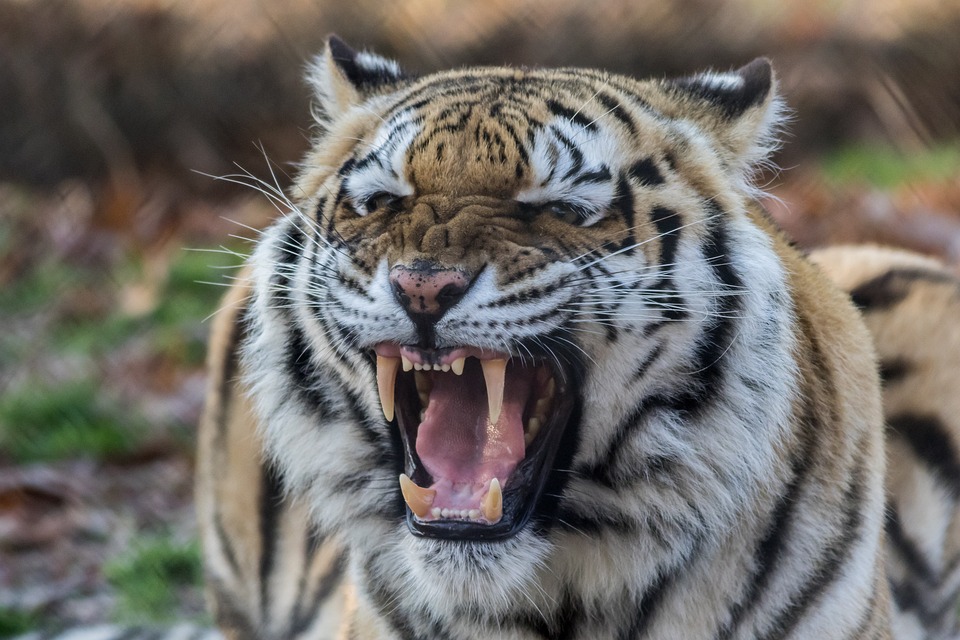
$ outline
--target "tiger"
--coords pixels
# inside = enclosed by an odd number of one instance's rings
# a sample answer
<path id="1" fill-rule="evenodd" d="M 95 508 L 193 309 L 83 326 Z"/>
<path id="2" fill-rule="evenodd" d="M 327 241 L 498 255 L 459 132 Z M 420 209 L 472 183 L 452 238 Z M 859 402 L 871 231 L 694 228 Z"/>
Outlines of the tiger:
<path id="1" fill-rule="evenodd" d="M 960 638 L 957 621 L 960 586 L 960 512 L 956 511 L 960 492 L 960 401 L 956 374 L 960 369 L 960 284 L 957 274 L 935 259 L 896 249 L 873 246 L 839 246 L 814 251 L 809 257 L 846 292 L 863 315 L 878 351 L 889 465 L 886 477 L 888 502 L 885 517 L 888 580 L 897 610 L 895 638 Z"/>
<path id="2" fill-rule="evenodd" d="M 769 164 L 788 113 L 770 62 L 762 57 L 736 70 L 645 80 L 584 68 L 473 67 L 416 75 L 376 53 L 355 50 L 334 35 L 310 67 L 317 135 L 289 192 L 269 191 L 284 211 L 261 235 L 215 321 L 210 345 L 208 394 L 198 440 L 196 493 L 210 611 L 226 639 L 534 639 L 949 638 L 958 632 L 957 410 L 927 408 L 951 393 L 960 337 L 935 319 L 958 315 L 957 283 L 945 270 L 841 252 L 806 257 L 783 236 L 762 206 L 756 175 Z M 902 346 L 931 362 L 901 356 Z M 882 370 L 867 325 L 878 338 Z"/>

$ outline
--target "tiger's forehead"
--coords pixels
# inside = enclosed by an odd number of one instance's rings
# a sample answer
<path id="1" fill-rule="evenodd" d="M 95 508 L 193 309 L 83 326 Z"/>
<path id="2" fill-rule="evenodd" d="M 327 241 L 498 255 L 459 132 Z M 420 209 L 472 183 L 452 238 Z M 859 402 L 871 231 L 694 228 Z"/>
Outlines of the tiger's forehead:
<path id="1" fill-rule="evenodd" d="M 485 69 L 433 75 L 411 86 L 376 119 L 374 129 L 358 147 L 346 181 L 346 189 L 357 200 L 381 191 L 405 197 L 414 194 L 482 195 L 533 203 L 560 200 L 592 209 L 606 206 L 613 194 L 612 162 L 629 155 L 627 147 L 637 143 L 627 125 L 637 126 L 627 113 L 626 97 L 607 83 L 567 74 Z"/>

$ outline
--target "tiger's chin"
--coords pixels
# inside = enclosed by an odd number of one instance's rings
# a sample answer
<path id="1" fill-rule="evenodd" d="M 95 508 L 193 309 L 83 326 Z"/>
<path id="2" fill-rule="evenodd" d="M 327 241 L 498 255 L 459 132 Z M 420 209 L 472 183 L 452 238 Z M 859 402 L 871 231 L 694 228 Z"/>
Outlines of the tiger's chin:
<path id="1" fill-rule="evenodd" d="M 416 594 L 417 600 L 446 603 L 451 607 L 464 607 L 470 610 L 482 609 L 493 615 L 509 610 L 513 603 L 531 590 L 531 584 L 540 581 L 539 572 L 551 548 L 550 544 L 529 530 L 525 530 L 508 539 L 495 542 L 472 542 L 424 537 L 405 536 L 398 546 L 397 564 L 389 575 L 403 575 L 407 593 Z"/>
<path id="2" fill-rule="evenodd" d="M 406 506 L 407 525 L 413 536 L 455 541 L 501 541 L 518 535 L 527 525 L 538 506 L 575 405 L 571 372 L 534 357 L 521 358 L 478 347 L 427 349 L 382 342 L 375 347 L 378 389 L 385 417 L 397 426 L 403 448 L 404 472 L 398 481 Z M 462 553 L 477 554 L 480 547 L 463 548 Z"/>

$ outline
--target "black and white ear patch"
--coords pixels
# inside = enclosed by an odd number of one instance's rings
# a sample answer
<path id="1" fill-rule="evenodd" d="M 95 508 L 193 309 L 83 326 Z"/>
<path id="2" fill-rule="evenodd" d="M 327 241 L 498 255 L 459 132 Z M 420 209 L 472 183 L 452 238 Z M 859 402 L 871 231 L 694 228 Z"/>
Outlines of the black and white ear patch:
<path id="1" fill-rule="evenodd" d="M 336 35 L 331 35 L 328 40 L 328 45 L 332 59 L 339 69 L 355 88 L 361 91 L 376 88 L 413 77 L 407 73 L 394 61 L 369 52 L 357 52 Z"/>
<path id="2" fill-rule="evenodd" d="M 668 81 L 667 85 L 673 87 L 692 97 L 703 100 L 720 109 L 723 115 L 728 118 L 737 118 L 750 108 L 763 102 L 771 91 L 772 85 L 772 69 L 770 61 L 765 58 L 759 58 L 734 71 L 723 73 L 707 72 L 684 78 Z"/>

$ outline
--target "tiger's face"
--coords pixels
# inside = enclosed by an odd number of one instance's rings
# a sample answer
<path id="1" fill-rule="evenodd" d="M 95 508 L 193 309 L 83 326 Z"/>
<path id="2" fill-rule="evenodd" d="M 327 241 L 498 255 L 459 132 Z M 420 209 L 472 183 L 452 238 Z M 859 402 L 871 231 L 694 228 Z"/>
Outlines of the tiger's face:
<path id="1" fill-rule="evenodd" d="M 495 569 L 497 583 L 522 582 L 559 542 L 554 530 L 618 502 L 617 482 L 630 476 L 637 460 L 617 430 L 642 396 L 694 393 L 730 341 L 743 283 L 725 241 L 726 226 L 745 214 L 747 170 L 762 153 L 775 108 L 769 64 L 761 60 L 736 72 L 675 81 L 643 82 L 587 70 L 470 69 L 408 79 L 394 64 L 333 40 L 315 70 L 324 131 L 306 161 L 296 189 L 300 206 L 269 231 L 256 256 L 257 297 L 267 325 L 245 355 L 248 362 L 273 358 L 278 370 L 251 380 L 253 387 L 279 389 L 284 402 L 262 407 L 268 447 L 291 485 L 308 493 L 319 523 L 370 543 L 369 567 L 404 556 L 427 583 L 437 567 L 455 565 L 476 578 Z"/>

